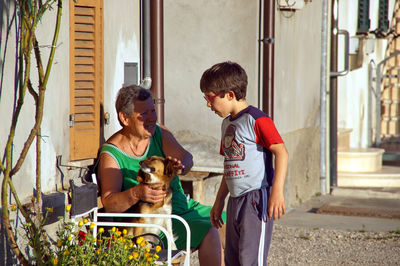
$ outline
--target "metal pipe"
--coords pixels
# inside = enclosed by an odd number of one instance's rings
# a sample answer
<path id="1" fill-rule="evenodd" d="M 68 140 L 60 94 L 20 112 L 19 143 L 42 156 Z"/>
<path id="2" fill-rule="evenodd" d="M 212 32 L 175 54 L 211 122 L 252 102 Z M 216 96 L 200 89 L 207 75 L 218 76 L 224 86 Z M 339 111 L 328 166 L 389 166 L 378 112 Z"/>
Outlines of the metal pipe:
<path id="1" fill-rule="evenodd" d="M 327 59 L 328 29 L 328 0 L 322 0 L 322 21 L 321 26 L 322 30 L 321 39 L 321 61 L 320 84 L 320 186 L 321 194 L 324 195 L 326 194 L 326 104 L 327 82 L 328 74 L 327 63 Z"/>
<path id="2" fill-rule="evenodd" d="M 258 39 L 259 37 L 258 46 L 258 69 L 257 74 L 258 78 L 257 101 L 258 106 L 257 107 L 262 110 L 263 109 L 262 96 L 262 85 L 261 72 L 262 68 L 261 63 L 261 58 L 262 54 L 261 51 L 263 43 L 262 31 L 263 11 L 263 0 L 259 0 L 259 4 L 258 31 Z"/>
<path id="3" fill-rule="evenodd" d="M 333 187 L 337 187 L 337 76 L 331 76 L 330 81 L 330 109 L 329 113 L 330 119 L 329 139 L 330 153 L 330 182 L 331 190 Z M 331 42 L 331 57 L 330 64 L 331 72 L 337 72 L 338 67 L 337 60 L 337 54 L 338 46 L 337 48 L 338 38 L 338 0 L 332 0 L 332 22 L 331 27 L 332 31 Z"/>
<path id="4" fill-rule="evenodd" d="M 142 61 L 141 68 L 141 81 L 140 86 L 150 90 L 152 81 L 151 78 L 151 51 L 150 28 L 150 1 L 146 0 L 140 0 L 141 9 L 140 7 L 141 13 L 141 63 Z"/>
<path id="5" fill-rule="evenodd" d="M 148 2 L 150 2 L 151 30 L 151 68 L 152 78 L 153 84 L 151 88 L 153 95 L 155 103 L 155 107 L 159 123 L 164 124 L 164 105 L 165 101 L 164 96 L 164 59 L 163 52 L 164 48 L 163 43 L 163 0 L 152 0 Z"/>
<path id="6" fill-rule="evenodd" d="M 264 36 L 263 40 L 264 46 L 263 53 L 263 100 L 264 112 L 266 113 L 273 119 L 274 115 L 273 110 L 274 112 L 274 57 L 275 27 L 275 1 L 265 0 L 264 3 Z"/>

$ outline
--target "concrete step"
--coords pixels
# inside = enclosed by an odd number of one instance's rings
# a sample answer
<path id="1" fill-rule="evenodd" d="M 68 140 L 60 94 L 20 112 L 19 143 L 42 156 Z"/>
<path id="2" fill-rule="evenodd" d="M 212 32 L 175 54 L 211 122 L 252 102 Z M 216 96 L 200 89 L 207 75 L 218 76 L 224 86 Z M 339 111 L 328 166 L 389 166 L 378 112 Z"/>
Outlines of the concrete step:
<path id="1" fill-rule="evenodd" d="M 388 166 L 384 165 L 380 170 L 373 172 L 338 172 L 338 178 L 337 182 L 339 187 L 366 188 L 400 188 L 400 167 L 392 166 Z"/>
<path id="2" fill-rule="evenodd" d="M 338 150 L 337 157 L 338 172 L 374 172 L 379 171 L 382 167 L 382 156 L 385 150 L 377 148 L 348 148 L 350 149 Z"/>
<path id="3" fill-rule="evenodd" d="M 342 197 L 352 198 L 369 199 L 393 199 L 400 200 L 400 187 L 395 187 L 391 188 L 387 187 L 333 187 L 330 194 L 333 196 Z M 398 204 L 399 212 L 400 210 L 400 204 Z"/>

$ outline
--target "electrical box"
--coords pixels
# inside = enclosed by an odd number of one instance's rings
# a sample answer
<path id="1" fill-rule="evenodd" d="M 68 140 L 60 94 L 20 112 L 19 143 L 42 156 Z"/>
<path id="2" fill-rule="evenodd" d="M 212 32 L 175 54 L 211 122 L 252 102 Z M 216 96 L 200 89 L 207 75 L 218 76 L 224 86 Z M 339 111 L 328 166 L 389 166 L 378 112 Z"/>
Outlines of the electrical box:
<path id="1" fill-rule="evenodd" d="M 303 0 L 278 0 L 278 8 L 281 10 L 292 10 L 294 11 L 303 8 L 305 4 L 305 1 Z"/>
<path id="2" fill-rule="evenodd" d="M 138 63 L 132 62 L 125 62 L 124 65 L 124 86 L 133 85 L 138 85 Z"/>

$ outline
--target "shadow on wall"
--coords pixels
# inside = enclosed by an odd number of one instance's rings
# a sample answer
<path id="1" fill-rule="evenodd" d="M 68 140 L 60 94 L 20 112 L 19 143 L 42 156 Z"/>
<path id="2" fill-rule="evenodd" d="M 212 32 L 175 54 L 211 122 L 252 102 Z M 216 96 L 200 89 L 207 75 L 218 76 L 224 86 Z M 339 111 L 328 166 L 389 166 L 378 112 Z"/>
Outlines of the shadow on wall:
<path id="1" fill-rule="evenodd" d="M 5 67 L 5 63 L 4 58 L 6 58 L 7 50 L 9 43 L 10 32 L 14 29 L 14 32 L 18 32 L 19 28 L 19 23 L 20 22 L 16 23 L 17 19 L 17 8 L 14 1 L 10 0 L 0 0 L 0 33 L 1 31 L 0 40 L 0 53 L 1 51 L 0 60 L 0 101 L 2 94 L 4 77 Z M 16 89 L 18 85 L 18 81 L 16 73 L 18 73 L 17 63 L 18 56 L 15 52 L 15 66 L 14 71 L 15 75 L 14 88 Z M 15 44 L 11 45 L 12 49 L 18 49 L 19 45 L 17 39 L 15 39 Z"/>
<path id="2" fill-rule="evenodd" d="M 12 265 L 18 265 L 18 261 L 12 251 L 8 241 L 6 232 L 4 228 L 3 220 L 1 218 L 0 220 L 0 264 L 1 266 Z M 2 211 L 1 207 L 0 209 L 0 213 Z"/>

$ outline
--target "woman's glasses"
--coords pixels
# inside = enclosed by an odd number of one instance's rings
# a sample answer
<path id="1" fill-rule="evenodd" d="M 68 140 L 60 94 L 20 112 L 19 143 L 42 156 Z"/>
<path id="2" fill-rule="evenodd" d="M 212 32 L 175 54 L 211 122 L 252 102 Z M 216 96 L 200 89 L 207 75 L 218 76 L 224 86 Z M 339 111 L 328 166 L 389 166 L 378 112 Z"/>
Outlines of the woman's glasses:
<path id="1" fill-rule="evenodd" d="M 218 96 L 224 93 L 225 92 L 220 92 L 210 97 L 204 96 L 204 99 L 211 104 L 214 99 Z"/>

